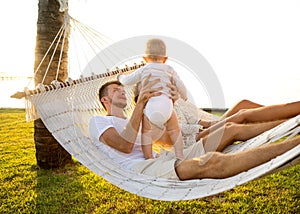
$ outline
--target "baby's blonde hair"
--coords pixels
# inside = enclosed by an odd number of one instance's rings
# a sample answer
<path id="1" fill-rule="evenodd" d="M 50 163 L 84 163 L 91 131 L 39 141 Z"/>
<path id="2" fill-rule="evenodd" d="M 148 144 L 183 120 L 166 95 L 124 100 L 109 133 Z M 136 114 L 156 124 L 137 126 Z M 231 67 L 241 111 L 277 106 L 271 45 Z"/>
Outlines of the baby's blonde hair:
<path id="1" fill-rule="evenodd" d="M 160 39 L 153 38 L 155 39 L 149 39 L 146 44 L 146 52 L 145 50 L 146 57 L 152 58 L 161 57 L 166 57 L 166 46 L 164 42 Z"/>

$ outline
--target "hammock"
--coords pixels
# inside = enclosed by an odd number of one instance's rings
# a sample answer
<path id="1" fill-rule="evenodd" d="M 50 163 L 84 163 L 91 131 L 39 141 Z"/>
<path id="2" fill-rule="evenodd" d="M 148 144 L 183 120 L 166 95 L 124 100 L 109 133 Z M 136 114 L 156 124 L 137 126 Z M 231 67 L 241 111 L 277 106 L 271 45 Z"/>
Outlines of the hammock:
<path id="1" fill-rule="evenodd" d="M 289 161 L 300 154 L 300 148 L 299 146 L 268 162 L 238 175 L 224 179 L 198 179 L 186 181 L 177 181 L 144 175 L 125 169 L 114 160 L 109 157 L 102 149 L 97 147 L 90 137 L 88 130 L 88 124 L 89 120 L 92 116 L 106 114 L 98 99 L 97 93 L 100 86 L 108 81 L 115 80 L 119 73 L 128 73 L 133 71 L 143 65 L 144 63 L 126 67 L 122 69 L 117 68 L 114 70 L 100 74 L 69 81 L 64 83 L 55 82 L 51 85 L 39 87 L 37 90 L 26 90 L 26 111 L 28 120 L 36 119 L 40 117 L 47 128 L 62 146 L 77 160 L 95 173 L 111 183 L 125 190 L 137 195 L 157 200 L 173 201 L 194 199 L 216 194 L 232 188 L 259 177 Z M 285 136 L 293 136 L 300 132 L 300 115 L 299 115 L 254 138 L 239 144 L 230 146 L 223 152 L 230 153 L 237 152 L 267 144 Z M 132 97 L 132 89 L 125 86 L 126 96 Z M 131 102 L 126 110 L 126 112 L 129 116 L 134 106 Z"/>
<path id="2" fill-rule="evenodd" d="M 48 129 L 63 147 L 80 162 L 95 173 L 111 183 L 129 192 L 145 197 L 158 200 L 165 200 L 169 201 L 184 200 L 199 198 L 215 194 L 232 188 L 259 177 L 281 165 L 300 154 L 300 146 L 299 146 L 280 156 L 266 163 L 247 171 L 226 179 L 208 179 L 185 181 L 177 181 L 148 176 L 125 169 L 112 159 L 100 148 L 97 148 L 89 136 L 88 129 L 88 122 L 91 117 L 95 115 L 102 115 L 104 112 L 97 98 L 97 91 L 100 85 L 108 81 L 115 79 L 117 75 L 110 75 L 106 77 L 94 77 L 90 80 L 72 84 L 70 86 L 62 87 L 28 96 L 26 99 L 35 105 L 38 113 Z M 227 153 L 233 153 L 256 147 L 273 142 L 285 136 L 292 136 L 300 132 L 300 115 L 260 135 L 243 143 L 229 146 L 225 151 Z M 131 95 L 130 90 L 126 89 L 127 92 Z"/>

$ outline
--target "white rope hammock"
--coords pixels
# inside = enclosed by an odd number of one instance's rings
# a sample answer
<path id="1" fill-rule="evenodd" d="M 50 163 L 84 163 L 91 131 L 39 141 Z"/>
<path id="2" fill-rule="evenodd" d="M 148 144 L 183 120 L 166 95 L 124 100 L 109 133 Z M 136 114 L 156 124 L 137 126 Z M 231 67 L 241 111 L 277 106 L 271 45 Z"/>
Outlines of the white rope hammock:
<path id="1" fill-rule="evenodd" d="M 266 163 L 247 171 L 226 179 L 207 179 L 184 181 L 177 181 L 148 176 L 125 169 L 114 160 L 109 157 L 101 148 L 96 147 L 88 132 L 88 127 L 89 119 L 96 115 L 102 115 L 105 113 L 98 99 L 97 93 L 100 86 L 106 82 L 116 79 L 117 74 L 131 72 L 144 64 L 136 65 L 122 69 L 116 69 L 111 72 L 107 72 L 89 77 L 83 77 L 74 81 L 71 80 L 65 83 L 56 83 L 49 86 L 44 86 L 34 90 L 26 90 L 27 116 L 28 120 L 35 119 L 39 116 L 43 121 L 46 127 L 63 147 L 81 163 L 98 175 L 115 185 L 134 194 L 153 199 L 171 201 L 195 199 L 219 193 L 259 177 L 272 170 L 280 166 L 300 154 L 300 148 L 299 146 L 280 156 Z M 292 136 L 299 133 L 300 115 L 258 136 L 243 143 L 228 147 L 225 151 L 227 153 L 232 153 L 260 146 L 264 144 L 268 144 L 284 136 Z M 72 31 L 86 31 L 86 27 L 72 18 L 74 25 L 78 27 Z M 131 102 L 126 110 L 128 116 L 134 106 Z M 88 31 L 88 38 L 97 37 L 94 31 Z M 132 92 L 130 88 L 125 88 L 128 97 L 132 97 Z M 91 41 L 88 42 L 93 46 L 96 45 Z M 63 35 L 63 30 L 58 33 Z"/>
<path id="2" fill-rule="evenodd" d="M 138 174 L 124 168 L 108 156 L 101 148 L 97 148 L 89 136 L 88 129 L 88 122 L 91 117 L 95 115 L 101 115 L 103 112 L 97 97 L 97 91 L 100 85 L 107 81 L 113 80 L 115 75 L 110 76 L 101 77 L 88 81 L 61 88 L 40 93 L 27 97 L 27 100 L 34 103 L 39 114 L 47 128 L 64 148 L 80 162 L 88 168 L 111 183 L 123 189 L 135 194 L 152 199 L 169 201 L 184 200 L 199 198 L 211 195 L 225 191 L 261 176 L 274 169 L 300 154 L 300 146 L 299 146 L 280 156 L 264 164 L 232 177 L 224 179 L 208 179 L 185 181 L 178 181 L 170 180 Z M 260 146 L 264 144 L 268 144 L 284 136 L 291 136 L 300 132 L 300 115 L 246 142 L 228 147 L 225 152 L 230 153 L 236 152 Z"/>

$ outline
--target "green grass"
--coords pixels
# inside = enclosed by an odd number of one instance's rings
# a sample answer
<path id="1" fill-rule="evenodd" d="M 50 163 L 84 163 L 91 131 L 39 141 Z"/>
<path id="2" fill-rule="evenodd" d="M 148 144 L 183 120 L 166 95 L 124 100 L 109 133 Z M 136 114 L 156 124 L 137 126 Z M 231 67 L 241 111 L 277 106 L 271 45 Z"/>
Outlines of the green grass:
<path id="1" fill-rule="evenodd" d="M 108 183 L 76 161 L 62 169 L 46 170 L 39 169 L 36 164 L 33 136 L 33 123 L 25 121 L 25 110 L 13 109 L 0 109 L 0 213 L 300 213 L 300 165 L 288 169 L 276 174 L 254 181 L 217 195 L 201 199 L 178 202 L 166 202 L 147 199 L 128 193 Z"/>

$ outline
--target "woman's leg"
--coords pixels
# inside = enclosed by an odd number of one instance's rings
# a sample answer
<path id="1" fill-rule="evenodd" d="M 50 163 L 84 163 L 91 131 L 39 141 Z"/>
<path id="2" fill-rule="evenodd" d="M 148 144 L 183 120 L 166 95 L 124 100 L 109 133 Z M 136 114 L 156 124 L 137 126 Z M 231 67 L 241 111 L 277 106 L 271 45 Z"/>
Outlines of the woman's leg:
<path id="1" fill-rule="evenodd" d="M 300 114 L 300 101 L 296 102 L 295 102 L 284 104 L 282 104 L 267 106 L 258 107 L 258 108 L 242 110 L 231 116 L 215 124 L 203 131 L 199 133 L 199 134 L 196 139 L 198 140 L 198 139 L 202 138 L 207 135 L 211 132 L 223 126 L 227 122 L 232 122 L 241 124 L 242 123 L 246 123 L 261 122 L 272 121 L 277 120 L 288 119 L 299 114 Z"/>
<path id="2" fill-rule="evenodd" d="M 282 104 L 266 106 L 261 107 L 244 111 L 238 116 L 235 116 L 238 118 L 233 118 L 228 120 L 236 120 L 244 122 L 260 122 L 278 120 L 287 119 L 291 118 L 300 114 L 300 101 L 295 102 L 283 104 Z"/>
<path id="3" fill-rule="evenodd" d="M 278 120 L 280 121 L 275 121 L 260 123 L 244 124 L 226 123 L 226 125 L 220 128 L 213 132 L 209 135 L 203 138 L 203 142 L 204 148 L 206 152 L 213 151 L 217 151 L 221 152 L 222 151 L 229 145 L 230 145 L 236 141 L 244 141 L 252 138 L 278 125 L 283 122 L 285 121 L 282 120 Z"/>
<path id="4" fill-rule="evenodd" d="M 211 120 L 201 120 L 197 123 L 203 126 L 205 128 L 207 128 L 235 114 L 242 110 L 247 109 L 251 109 L 256 108 L 264 106 L 259 104 L 258 104 L 248 100 L 245 99 L 240 101 L 228 110 L 221 116 L 219 120 L 209 121 Z"/>
<path id="5" fill-rule="evenodd" d="M 245 99 L 240 101 L 224 113 L 222 117 L 221 118 L 223 119 L 227 117 L 229 117 L 234 114 L 238 112 L 243 109 L 251 109 L 256 108 L 264 106 L 262 105 Z"/>

